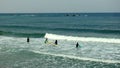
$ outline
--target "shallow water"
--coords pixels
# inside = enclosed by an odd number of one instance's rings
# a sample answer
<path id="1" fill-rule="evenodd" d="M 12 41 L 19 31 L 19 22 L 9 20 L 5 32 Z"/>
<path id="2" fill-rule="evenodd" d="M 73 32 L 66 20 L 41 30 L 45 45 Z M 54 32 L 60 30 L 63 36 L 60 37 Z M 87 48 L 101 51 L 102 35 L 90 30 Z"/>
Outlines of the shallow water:
<path id="1" fill-rule="evenodd" d="M 65 68 L 63 67 L 70 68 L 102 68 L 100 67 L 109 68 L 119 68 L 120 66 L 120 45 L 117 43 L 110 43 L 92 42 L 87 42 L 79 41 L 81 48 L 76 48 L 75 46 L 76 42 L 75 41 L 59 40 L 59 44 L 55 46 L 54 46 L 50 44 L 45 44 L 44 41 L 46 39 L 42 38 L 30 38 L 30 43 L 28 43 L 26 42 L 26 38 L 12 37 L 0 36 L 0 67 L 5 68 L 27 68 L 34 68 L 32 67 L 39 68 L 57 68 L 55 67 L 61 68 Z M 54 42 L 54 40 L 50 40 L 48 41 Z"/>

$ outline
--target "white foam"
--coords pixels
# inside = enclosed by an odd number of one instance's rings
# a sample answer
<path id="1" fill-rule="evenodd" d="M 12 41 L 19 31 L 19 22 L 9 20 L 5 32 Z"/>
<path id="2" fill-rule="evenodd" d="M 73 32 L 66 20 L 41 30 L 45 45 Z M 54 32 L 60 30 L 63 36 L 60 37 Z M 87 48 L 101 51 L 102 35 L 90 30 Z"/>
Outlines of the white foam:
<path id="1" fill-rule="evenodd" d="M 97 59 L 91 58 L 80 57 L 68 55 L 60 54 L 55 54 L 43 52 L 37 51 L 33 51 L 31 52 L 42 54 L 55 56 L 64 57 L 68 58 L 81 60 L 90 61 L 100 62 L 109 63 L 120 63 L 120 61 L 110 60 Z"/>
<path id="2" fill-rule="evenodd" d="M 108 38 L 103 38 L 89 37 L 80 37 L 66 36 L 62 35 L 52 34 L 46 33 L 45 38 L 53 39 L 66 40 L 71 40 L 80 41 L 93 42 L 99 42 L 112 43 L 120 43 L 120 39 Z"/>

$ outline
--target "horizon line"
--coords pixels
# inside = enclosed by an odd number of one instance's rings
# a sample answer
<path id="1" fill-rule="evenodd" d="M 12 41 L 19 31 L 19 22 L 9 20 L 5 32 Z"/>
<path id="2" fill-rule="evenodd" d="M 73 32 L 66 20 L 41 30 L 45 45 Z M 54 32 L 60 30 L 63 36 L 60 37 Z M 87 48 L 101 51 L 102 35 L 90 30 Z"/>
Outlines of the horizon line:
<path id="1" fill-rule="evenodd" d="M 23 14 L 28 14 L 26 13 L 30 14 L 35 13 L 35 14 L 40 13 L 120 13 L 120 12 L 0 12 L 0 14 L 11 14 L 9 13 L 14 14 L 14 13 Z"/>

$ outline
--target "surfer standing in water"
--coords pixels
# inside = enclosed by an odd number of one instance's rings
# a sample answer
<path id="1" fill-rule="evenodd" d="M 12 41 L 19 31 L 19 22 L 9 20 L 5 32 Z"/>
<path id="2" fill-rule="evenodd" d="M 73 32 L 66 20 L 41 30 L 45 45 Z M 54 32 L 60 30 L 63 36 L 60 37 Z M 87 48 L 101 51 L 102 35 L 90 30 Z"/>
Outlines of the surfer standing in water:
<path id="1" fill-rule="evenodd" d="M 27 43 L 31 42 L 30 41 L 28 36 L 27 39 Z"/>
<path id="2" fill-rule="evenodd" d="M 58 43 L 57 39 L 56 41 L 55 39 L 55 45 L 59 44 Z"/>
<path id="3" fill-rule="evenodd" d="M 79 43 L 77 41 L 76 48 L 80 47 L 79 46 Z"/>
<path id="4" fill-rule="evenodd" d="M 48 42 L 48 38 L 46 38 L 45 41 L 46 44 Z"/>

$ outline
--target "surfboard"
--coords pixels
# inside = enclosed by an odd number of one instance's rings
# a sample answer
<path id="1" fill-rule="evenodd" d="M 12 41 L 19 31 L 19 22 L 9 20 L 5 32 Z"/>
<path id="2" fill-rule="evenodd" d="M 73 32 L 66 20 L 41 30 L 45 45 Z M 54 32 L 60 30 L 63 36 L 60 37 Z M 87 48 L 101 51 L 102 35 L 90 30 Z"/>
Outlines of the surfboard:
<path id="1" fill-rule="evenodd" d="M 79 48 L 81 48 L 80 44 L 78 47 Z"/>
<path id="2" fill-rule="evenodd" d="M 46 42 L 45 44 L 56 46 L 58 46 L 52 42 Z"/>

